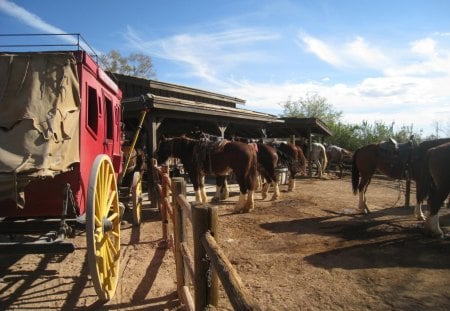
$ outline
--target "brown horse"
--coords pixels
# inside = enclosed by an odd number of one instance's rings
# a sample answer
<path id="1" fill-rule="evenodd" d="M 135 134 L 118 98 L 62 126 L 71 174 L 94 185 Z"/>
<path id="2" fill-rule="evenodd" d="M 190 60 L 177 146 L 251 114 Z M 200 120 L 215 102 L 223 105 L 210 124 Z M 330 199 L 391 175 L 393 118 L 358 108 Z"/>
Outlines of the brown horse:
<path id="1" fill-rule="evenodd" d="M 328 145 L 326 148 L 326 152 L 328 159 L 328 165 L 327 170 L 329 170 L 333 164 L 336 165 L 339 169 L 339 178 L 342 178 L 344 165 L 346 161 L 351 161 L 353 155 L 352 152 L 341 147 L 334 145 Z"/>
<path id="2" fill-rule="evenodd" d="M 417 198 L 418 202 L 422 202 L 428 197 L 428 205 L 429 215 L 425 221 L 424 228 L 426 232 L 433 236 L 444 237 L 442 230 L 440 229 L 438 212 L 445 199 L 449 196 L 450 190 L 450 143 L 446 143 L 429 149 L 426 154 L 423 163 L 422 171 L 420 177 L 421 188 L 417 194 Z"/>
<path id="3" fill-rule="evenodd" d="M 238 141 L 246 143 L 253 147 L 257 154 L 258 167 L 258 172 L 263 181 L 261 192 L 262 200 L 266 199 L 270 187 L 272 184 L 274 191 L 271 200 L 273 201 L 278 199 L 280 195 L 279 186 L 277 180 L 276 172 L 276 168 L 278 163 L 278 156 L 277 152 L 275 148 L 268 144 L 262 143 L 262 140 L 257 141 L 259 140 L 235 136 L 231 139 L 234 141 Z"/>
<path id="4" fill-rule="evenodd" d="M 156 154 L 158 163 L 163 163 L 167 161 L 169 157 L 174 157 L 179 158 L 188 174 L 193 185 L 197 201 L 202 202 L 206 202 L 207 198 L 204 186 L 204 178 L 206 174 L 212 174 L 216 175 L 216 194 L 218 197 L 221 186 L 224 184 L 227 172 L 233 171 L 240 188 L 240 196 L 235 208 L 235 212 L 247 212 L 254 207 L 254 201 L 253 194 L 256 187 L 257 173 L 257 158 L 253 148 L 244 143 L 224 140 L 213 144 L 208 143 L 204 143 L 198 140 L 183 136 L 168 139 L 163 138 L 159 141 L 159 145 Z"/>
<path id="5" fill-rule="evenodd" d="M 421 165 L 428 149 L 435 147 L 446 142 L 450 142 L 450 138 L 445 139 L 440 139 L 425 141 L 417 145 L 412 142 L 398 144 L 392 139 L 385 142 L 367 145 L 356 150 L 353 156 L 352 163 L 352 188 L 355 195 L 359 192 L 359 202 L 358 207 L 361 212 L 365 213 L 369 212 L 365 194 L 372 177 L 377 169 L 387 176 L 396 179 L 405 179 L 408 173 L 410 178 L 416 182 L 416 200 L 418 194 L 421 190 L 420 173 L 421 175 Z M 424 220 L 425 217 L 422 211 L 420 202 L 418 201 L 415 207 L 414 213 L 418 220 Z"/>
<path id="6" fill-rule="evenodd" d="M 275 170 L 277 166 L 278 160 L 278 156 L 277 152 L 275 148 L 267 144 L 261 143 L 257 143 L 256 146 L 257 150 L 258 170 L 259 173 L 264 180 L 261 192 L 263 201 L 267 196 L 268 191 L 271 184 L 273 187 L 273 194 L 271 200 L 275 200 L 279 198 L 280 194 L 279 187 Z"/>
<path id="7" fill-rule="evenodd" d="M 299 173 L 305 174 L 306 170 L 306 159 L 303 152 L 301 148 L 292 143 L 278 142 L 272 142 L 270 145 L 276 149 L 278 156 L 278 166 L 284 166 L 288 168 L 290 175 L 289 183 L 288 187 L 288 191 L 293 191 L 295 188 L 295 175 Z"/>

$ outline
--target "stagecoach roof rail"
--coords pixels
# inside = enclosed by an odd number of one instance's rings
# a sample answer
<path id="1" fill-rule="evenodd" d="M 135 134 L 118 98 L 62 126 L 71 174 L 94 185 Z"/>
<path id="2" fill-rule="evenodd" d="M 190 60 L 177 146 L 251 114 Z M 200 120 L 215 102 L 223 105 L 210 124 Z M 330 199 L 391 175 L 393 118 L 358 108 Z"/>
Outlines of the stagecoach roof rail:
<path id="1" fill-rule="evenodd" d="M 86 52 L 98 61 L 98 56 L 96 52 L 79 33 L 56 33 L 52 34 L 36 33 L 34 34 L 0 34 L 0 49 L 15 48 L 14 52 L 25 51 L 25 48 L 32 49 L 38 51 L 39 49 L 46 48 L 53 50 L 61 49 L 61 48 L 80 51 L 81 50 Z M 36 38 L 37 38 L 36 43 L 29 43 Z M 9 43 L 3 44 L 3 40 L 8 40 Z M 55 41 L 61 40 L 67 43 L 60 43 Z M 43 42 L 49 39 L 53 41 Z M 26 50 L 27 53 L 30 50 Z"/>

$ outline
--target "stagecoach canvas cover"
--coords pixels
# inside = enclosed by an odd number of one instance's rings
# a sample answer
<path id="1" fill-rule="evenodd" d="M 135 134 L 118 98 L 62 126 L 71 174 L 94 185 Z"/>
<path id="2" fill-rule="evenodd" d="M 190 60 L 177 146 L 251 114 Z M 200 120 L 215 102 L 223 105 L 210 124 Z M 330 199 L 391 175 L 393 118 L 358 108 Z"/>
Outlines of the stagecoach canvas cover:
<path id="1" fill-rule="evenodd" d="M 72 164 L 79 162 L 79 122 L 80 94 L 76 61 L 72 52 L 66 53 L 0 53 L 0 200 L 10 197 L 18 202 L 18 206 L 23 198 L 23 189 L 32 177 L 50 177 L 62 172 L 69 170 Z"/>

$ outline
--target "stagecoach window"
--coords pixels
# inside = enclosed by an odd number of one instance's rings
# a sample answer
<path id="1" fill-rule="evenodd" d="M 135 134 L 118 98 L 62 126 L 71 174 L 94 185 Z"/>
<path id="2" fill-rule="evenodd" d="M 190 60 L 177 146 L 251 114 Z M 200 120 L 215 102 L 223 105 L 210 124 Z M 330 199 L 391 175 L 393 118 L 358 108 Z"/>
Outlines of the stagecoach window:
<path id="1" fill-rule="evenodd" d="M 110 99 L 106 98 L 105 97 L 105 101 L 106 111 L 105 109 L 106 117 L 106 138 L 109 139 L 113 139 L 113 111 L 112 102 Z"/>
<path id="2" fill-rule="evenodd" d="M 96 89 L 92 88 L 93 87 L 88 87 L 88 111 L 87 120 L 88 126 L 96 133 L 97 133 L 98 125 L 98 100 L 97 93 Z"/>

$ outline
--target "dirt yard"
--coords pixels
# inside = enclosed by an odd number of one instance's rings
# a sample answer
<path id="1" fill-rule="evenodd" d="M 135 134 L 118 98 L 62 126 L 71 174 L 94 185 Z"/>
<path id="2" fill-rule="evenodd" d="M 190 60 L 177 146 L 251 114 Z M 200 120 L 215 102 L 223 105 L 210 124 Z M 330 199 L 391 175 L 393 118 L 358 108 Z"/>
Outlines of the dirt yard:
<path id="1" fill-rule="evenodd" d="M 413 218 L 412 208 L 403 208 L 404 194 L 396 181 L 374 180 L 367 191 L 372 213 L 368 215 L 353 214 L 358 198 L 352 194 L 349 177 L 328 179 L 298 179 L 295 193 L 285 192 L 287 186 L 282 186 L 281 200 L 274 202 L 260 200 L 260 193 L 256 194 L 256 208 L 248 214 L 232 214 L 236 195 L 219 204 L 219 243 L 239 273 L 245 286 L 264 310 L 450 310 L 450 240 L 439 240 L 426 237 L 422 234 L 420 223 Z M 144 211 L 144 222 L 139 228 L 124 220 L 121 233 L 122 245 L 121 274 L 115 298 L 104 305 L 99 304 L 89 277 L 85 246 L 85 233 L 81 231 L 73 240 L 78 249 L 69 255 L 33 255 L 19 256 L 0 254 L 0 310 L 181 310 L 176 292 L 174 259 L 172 251 L 161 247 L 161 222 L 157 211 L 147 208 Z M 441 209 L 441 225 L 448 231 L 450 224 L 449 209 Z M 233 310 L 222 290 L 219 310 Z"/>

